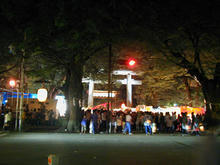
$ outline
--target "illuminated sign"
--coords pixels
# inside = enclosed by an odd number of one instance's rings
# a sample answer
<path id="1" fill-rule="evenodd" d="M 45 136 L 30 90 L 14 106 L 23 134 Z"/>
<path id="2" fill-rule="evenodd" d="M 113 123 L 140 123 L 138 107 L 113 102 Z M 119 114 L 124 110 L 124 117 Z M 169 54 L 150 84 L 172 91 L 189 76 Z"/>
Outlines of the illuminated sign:
<path id="1" fill-rule="evenodd" d="M 93 93 L 93 97 L 108 97 L 108 92 L 106 91 L 101 91 L 95 90 Z M 116 91 L 112 91 L 112 93 L 110 93 L 109 97 L 115 97 L 117 93 Z"/>

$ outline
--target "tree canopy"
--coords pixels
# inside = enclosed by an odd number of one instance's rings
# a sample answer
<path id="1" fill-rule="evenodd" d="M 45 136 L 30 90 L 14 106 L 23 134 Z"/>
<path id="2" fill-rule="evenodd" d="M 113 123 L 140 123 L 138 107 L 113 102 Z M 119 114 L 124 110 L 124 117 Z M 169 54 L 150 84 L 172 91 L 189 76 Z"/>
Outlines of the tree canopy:
<path id="1" fill-rule="evenodd" d="M 25 58 L 25 70 L 30 79 L 37 80 L 43 79 L 50 80 L 51 90 L 54 91 L 54 85 L 63 91 L 68 102 L 68 109 L 71 122 L 67 125 L 69 130 L 78 129 L 79 122 L 77 121 L 77 117 L 80 107 L 79 102 L 82 96 L 82 90 L 83 88 L 81 80 L 83 75 L 97 77 L 107 77 L 106 61 L 108 46 L 113 45 L 118 48 L 125 45 L 130 46 L 126 43 L 135 43 L 139 42 L 144 43 L 144 47 L 147 47 L 150 54 L 142 52 L 141 60 L 145 66 L 140 66 L 137 71 L 144 71 L 144 81 L 146 84 L 145 92 L 148 97 L 164 99 L 164 93 L 169 93 L 171 96 L 178 91 L 181 97 L 181 91 L 183 87 L 180 77 L 186 77 L 197 81 L 202 90 L 202 92 L 207 103 L 207 112 L 215 111 L 219 105 L 219 68 L 220 64 L 219 53 L 219 22 L 220 24 L 218 6 L 213 2 L 205 2 L 191 1 L 190 3 L 171 0 L 162 2 L 146 0 L 147 1 L 108 1 L 66 0 L 68 1 L 57 0 L 52 3 L 48 0 L 30 1 L 2 0 L 0 10 L 1 30 L 0 47 L 0 74 L 17 69 L 21 59 Z M 123 51 L 117 48 L 115 54 L 119 54 Z M 154 62 L 153 58 L 161 59 Z M 187 79 L 185 85 L 189 85 Z M 99 63 L 97 59 L 101 59 Z M 189 87 L 185 87 L 190 91 Z"/>

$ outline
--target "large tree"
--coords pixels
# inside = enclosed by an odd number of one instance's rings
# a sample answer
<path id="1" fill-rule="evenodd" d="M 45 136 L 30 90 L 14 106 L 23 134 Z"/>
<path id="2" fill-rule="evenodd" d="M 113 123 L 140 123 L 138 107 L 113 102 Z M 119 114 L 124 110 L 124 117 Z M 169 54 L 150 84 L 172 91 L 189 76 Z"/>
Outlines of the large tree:
<path id="1" fill-rule="evenodd" d="M 153 3 L 151 7 L 154 9 L 154 16 L 150 25 L 146 30 L 149 36 L 149 30 L 151 33 L 152 40 L 148 38 L 147 41 L 153 41 L 155 48 L 175 64 L 182 68 L 196 80 L 201 86 L 206 103 L 206 118 L 209 125 L 216 124 L 216 117 L 215 115 L 219 108 L 220 99 L 219 90 L 220 92 L 219 69 L 220 65 L 219 52 L 219 29 L 220 23 L 219 18 L 215 15 L 219 15 L 219 11 L 214 2 L 202 2 L 198 4 L 196 0 L 189 3 L 176 1 L 169 1 L 162 3 Z"/>
<path id="2" fill-rule="evenodd" d="M 114 44 L 119 42 L 120 38 L 126 34 L 125 29 L 125 24 L 122 20 L 120 14 L 123 14 L 125 10 L 122 13 L 121 8 L 115 6 L 114 3 L 108 2 L 109 3 L 104 2 L 96 3 L 84 0 L 86 1 L 67 1 L 58 3 L 58 9 L 56 17 L 54 17 L 54 25 L 48 38 L 50 38 L 46 45 L 41 47 L 44 57 L 48 58 L 49 61 L 53 60 L 58 65 L 62 66 L 65 74 L 65 82 L 63 88 L 66 99 L 68 104 L 69 120 L 67 128 L 70 131 L 79 131 L 79 102 L 82 97 L 82 82 L 81 82 L 85 69 L 86 62 L 92 57 L 100 51 Z M 119 4 L 129 12 L 129 11 L 125 3 Z M 123 19 L 127 19 L 124 14 L 123 18 Z M 87 72 L 91 74 L 92 68 L 91 70 Z M 100 58 L 104 59 L 102 54 Z"/>

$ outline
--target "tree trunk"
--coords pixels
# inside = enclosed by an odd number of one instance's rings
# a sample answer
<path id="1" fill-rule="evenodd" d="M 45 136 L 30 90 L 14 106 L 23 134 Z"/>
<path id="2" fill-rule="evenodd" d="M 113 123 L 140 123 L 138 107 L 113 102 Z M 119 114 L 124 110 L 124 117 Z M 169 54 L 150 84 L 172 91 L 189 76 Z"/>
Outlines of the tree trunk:
<path id="1" fill-rule="evenodd" d="M 69 117 L 67 127 L 68 132 L 79 132 L 80 128 L 80 106 L 79 102 L 82 96 L 82 66 L 79 64 L 75 64 L 70 67 L 67 73 L 68 75 L 68 79 L 66 79 L 66 86 L 68 90 L 66 93 L 67 97 L 66 95 L 67 102 L 68 104 L 67 109 L 69 113 Z"/>
<path id="2" fill-rule="evenodd" d="M 153 106 L 156 107 L 158 106 L 158 97 L 156 92 L 153 92 L 152 94 L 152 98 Z"/>
<path id="3" fill-rule="evenodd" d="M 200 98 L 200 90 L 201 88 L 198 82 L 197 81 L 196 94 L 195 103 L 197 107 L 200 106 L 201 106 L 199 96 Z"/>
<path id="4" fill-rule="evenodd" d="M 54 99 L 54 98 L 56 94 L 57 90 L 55 85 L 52 86 L 51 85 L 48 91 L 48 98 L 50 99 Z"/>
<path id="5" fill-rule="evenodd" d="M 205 115 L 206 122 L 210 128 L 211 127 L 216 126 L 218 121 L 217 120 L 217 116 L 218 107 L 217 109 L 219 102 L 219 94 L 215 91 L 219 91 L 219 83 L 218 86 L 214 80 L 208 80 L 202 83 L 202 88 L 204 96 L 206 103 L 206 117 Z"/>
<path id="6" fill-rule="evenodd" d="M 186 77 L 184 77 L 184 81 L 186 89 L 187 99 L 187 106 L 188 104 L 191 108 L 193 106 L 192 101 L 191 91 L 190 86 L 188 80 L 188 78 Z"/>

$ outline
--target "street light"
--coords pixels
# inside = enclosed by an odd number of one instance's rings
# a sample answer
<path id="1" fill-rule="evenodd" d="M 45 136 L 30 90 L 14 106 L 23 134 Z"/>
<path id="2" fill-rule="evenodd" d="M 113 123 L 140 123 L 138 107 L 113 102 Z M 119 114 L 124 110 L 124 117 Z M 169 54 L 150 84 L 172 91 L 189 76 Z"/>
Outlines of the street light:
<path id="1" fill-rule="evenodd" d="M 10 80 L 9 83 L 10 87 L 13 88 L 14 88 L 16 84 L 15 80 Z"/>
<path id="2" fill-rule="evenodd" d="M 19 100 L 19 92 L 18 83 L 19 81 L 16 82 L 15 80 L 11 80 L 10 79 L 9 84 L 13 89 L 16 85 L 16 90 L 17 94 L 16 99 L 16 110 L 15 125 L 15 130 L 17 130 L 17 129 L 18 125 L 17 127 L 18 121 L 18 110 L 19 102 L 18 104 Z M 13 90 L 12 92 L 12 100 L 13 98 Z"/>
<path id="3" fill-rule="evenodd" d="M 129 58 L 127 59 L 119 59 L 117 62 L 118 64 L 129 68 L 134 67 L 137 65 L 137 60 L 133 58 Z"/>

